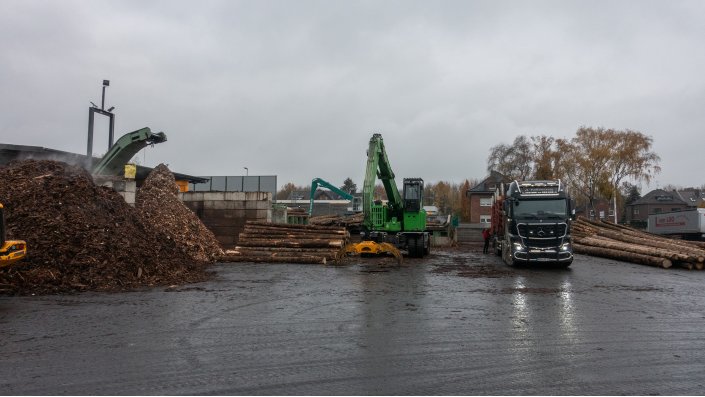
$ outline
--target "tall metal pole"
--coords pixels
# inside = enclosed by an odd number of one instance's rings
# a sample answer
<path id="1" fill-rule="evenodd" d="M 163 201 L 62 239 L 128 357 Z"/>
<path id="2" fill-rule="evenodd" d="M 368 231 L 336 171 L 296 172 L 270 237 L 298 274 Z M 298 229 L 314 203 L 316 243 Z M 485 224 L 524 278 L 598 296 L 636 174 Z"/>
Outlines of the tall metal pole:
<path id="1" fill-rule="evenodd" d="M 617 221 L 617 188 L 616 183 L 615 181 L 614 192 L 614 205 L 613 209 L 614 215 L 614 222 L 615 224 L 619 223 Z"/>
<path id="2" fill-rule="evenodd" d="M 88 132 L 87 145 L 87 156 L 86 165 L 88 170 L 92 170 L 92 163 L 93 141 L 94 117 L 94 108 L 89 108 Z"/>
<path id="3" fill-rule="evenodd" d="M 113 114 L 109 111 L 108 110 L 109 118 L 109 135 L 108 149 L 109 151 L 112 147 L 114 142 L 114 123 L 115 119 L 114 114 Z"/>
<path id="4" fill-rule="evenodd" d="M 101 108 L 91 102 L 92 106 L 89 109 L 88 131 L 87 146 L 87 154 L 86 167 L 88 170 L 92 170 L 92 164 L 93 144 L 95 113 L 98 113 L 109 117 L 109 127 L 108 150 L 110 150 L 114 142 L 114 132 L 115 116 L 112 112 L 115 107 L 105 110 L 105 97 L 106 87 L 109 86 L 109 80 L 103 80 L 101 104 Z"/>

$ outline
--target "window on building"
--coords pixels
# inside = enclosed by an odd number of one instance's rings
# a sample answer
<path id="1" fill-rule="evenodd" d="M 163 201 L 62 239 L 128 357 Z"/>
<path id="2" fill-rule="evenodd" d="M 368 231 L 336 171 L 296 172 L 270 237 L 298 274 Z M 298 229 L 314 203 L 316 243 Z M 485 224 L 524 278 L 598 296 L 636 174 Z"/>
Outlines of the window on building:
<path id="1" fill-rule="evenodd" d="M 654 213 L 656 213 L 657 214 L 662 212 L 662 209 L 660 208 L 654 208 Z"/>
<path id="2" fill-rule="evenodd" d="M 678 211 L 680 211 L 680 208 L 671 208 L 672 213 L 673 212 Z"/>
<path id="3" fill-rule="evenodd" d="M 481 215 L 480 218 L 480 223 L 486 224 L 490 224 L 491 222 L 491 215 Z"/>
<path id="4" fill-rule="evenodd" d="M 638 215 L 639 213 L 639 209 L 637 208 L 633 208 L 633 215 Z"/>
<path id="5" fill-rule="evenodd" d="M 480 198 L 480 206 L 483 207 L 487 207 L 492 206 L 492 198 Z"/>

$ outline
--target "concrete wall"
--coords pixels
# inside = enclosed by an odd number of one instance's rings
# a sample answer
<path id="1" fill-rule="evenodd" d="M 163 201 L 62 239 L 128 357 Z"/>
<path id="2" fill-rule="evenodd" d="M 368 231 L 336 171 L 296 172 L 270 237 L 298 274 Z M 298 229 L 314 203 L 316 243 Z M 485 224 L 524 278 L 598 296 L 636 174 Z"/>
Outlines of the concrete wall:
<path id="1" fill-rule="evenodd" d="M 112 188 L 125 199 L 126 203 L 134 207 L 136 198 L 136 181 L 133 179 L 129 179 L 121 177 L 113 176 L 94 175 L 93 178 L 95 183 L 99 185 Z"/>
<path id="2" fill-rule="evenodd" d="M 456 229 L 457 241 L 459 244 L 466 243 L 472 243 L 483 242 L 482 231 L 488 225 L 476 223 L 474 224 L 465 223 L 461 223 Z"/>
<path id="3" fill-rule="evenodd" d="M 268 192 L 187 192 L 178 194 L 186 206 L 191 209 L 214 234 L 223 248 L 233 248 L 237 243 L 239 234 L 243 231 L 245 223 L 249 220 L 266 221 L 272 221 L 272 195 Z"/>

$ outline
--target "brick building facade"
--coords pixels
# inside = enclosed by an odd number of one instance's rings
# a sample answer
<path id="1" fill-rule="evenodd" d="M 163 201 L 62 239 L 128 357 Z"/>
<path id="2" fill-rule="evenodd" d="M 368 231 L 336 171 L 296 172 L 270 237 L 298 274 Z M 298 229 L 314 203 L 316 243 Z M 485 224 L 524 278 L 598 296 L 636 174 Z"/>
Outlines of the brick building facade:
<path id="1" fill-rule="evenodd" d="M 478 184 L 466 191 L 466 194 L 470 202 L 470 223 L 475 224 L 481 224 L 489 227 L 491 218 L 491 207 L 494 193 L 497 187 L 503 183 L 507 185 L 512 181 L 510 178 L 496 171 L 491 171 L 489 175 Z"/>

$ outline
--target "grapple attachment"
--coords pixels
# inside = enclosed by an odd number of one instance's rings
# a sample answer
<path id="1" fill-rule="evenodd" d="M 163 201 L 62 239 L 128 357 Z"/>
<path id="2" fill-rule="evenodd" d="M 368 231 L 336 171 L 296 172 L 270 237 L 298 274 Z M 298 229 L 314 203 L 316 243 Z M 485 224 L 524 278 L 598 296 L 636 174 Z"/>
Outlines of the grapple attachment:
<path id="1" fill-rule="evenodd" d="M 363 241 L 358 243 L 351 243 L 345 246 L 345 251 L 346 255 L 376 256 L 383 255 L 387 255 L 394 256 L 400 264 L 402 261 L 402 253 L 394 245 L 384 242 L 379 243 L 372 241 Z"/>

